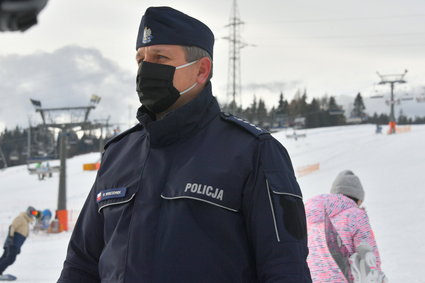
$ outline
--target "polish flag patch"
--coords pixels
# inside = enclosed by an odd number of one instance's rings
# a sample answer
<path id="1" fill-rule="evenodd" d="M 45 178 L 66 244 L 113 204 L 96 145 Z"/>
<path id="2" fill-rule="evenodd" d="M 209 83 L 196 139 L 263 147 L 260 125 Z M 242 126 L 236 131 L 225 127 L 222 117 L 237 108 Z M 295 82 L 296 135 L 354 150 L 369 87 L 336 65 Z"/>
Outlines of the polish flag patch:
<path id="1" fill-rule="evenodd" d="M 99 202 L 101 200 L 102 196 L 102 192 L 98 193 L 97 196 L 96 201 Z"/>

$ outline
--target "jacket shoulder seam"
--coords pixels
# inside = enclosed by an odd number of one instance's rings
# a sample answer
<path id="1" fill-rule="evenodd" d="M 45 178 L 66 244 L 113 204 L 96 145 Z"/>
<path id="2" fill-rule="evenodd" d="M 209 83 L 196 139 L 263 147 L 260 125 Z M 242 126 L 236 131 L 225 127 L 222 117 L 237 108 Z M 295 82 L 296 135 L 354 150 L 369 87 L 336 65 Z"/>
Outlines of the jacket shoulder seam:
<path id="1" fill-rule="evenodd" d="M 139 131 L 144 127 L 140 124 L 137 124 L 137 125 L 115 136 L 108 140 L 104 146 L 103 150 L 105 151 L 111 144 L 116 142 L 120 140 L 126 136 L 134 132 Z"/>
<path id="2" fill-rule="evenodd" d="M 238 117 L 231 114 L 221 112 L 220 115 L 221 119 L 234 125 L 244 130 L 254 136 L 258 138 L 265 135 L 270 135 L 270 134 L 267 130 L 263 129 L 244 119 Z"/>

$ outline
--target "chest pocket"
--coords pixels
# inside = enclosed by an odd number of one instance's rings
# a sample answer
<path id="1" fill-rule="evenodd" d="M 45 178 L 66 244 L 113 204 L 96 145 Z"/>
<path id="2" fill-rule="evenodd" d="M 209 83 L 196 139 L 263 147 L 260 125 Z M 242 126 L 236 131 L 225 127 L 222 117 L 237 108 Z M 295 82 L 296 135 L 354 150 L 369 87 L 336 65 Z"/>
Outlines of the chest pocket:
<path id="1" fill-rule="evenodd" d="M 268 192 L 273 220 L 275 226 L 277 241 L 287 241 L 294 238 L 298 240 L 305 239 L 307 234 L 306 225 L 306 220 L 304 206 L 301 191 L 297 182 L 294 176 L 278 171 L 274 171 L 270 172 L 265 172 L 266 180 L 266 185 Z"/>
<path id="2" fill-rule="evenodd" d="M 127 187 L 118 187 L 116 188 L 111 188 L 102 190 L 97 193 L 96 197 L 96 201 L 98 208 L 98 212 L 101 213 L 103 209 L 114 206 L 127 204 L 133 200 L 135 196 L 135 192 Z"/>
<path id="3" fill-rule="evenodd" d="M 136 194 L 135 190 L 130 187 L 116 187 L 114 188 L 109 188 L 99 191 L 96 196 L 96 200 L 98 212 L 103 215 L 104 221 L 104 235 L 105 243 L 108 243 L 113 237 L 114 231 L 127 231 L 130 224 L 134 200 Z M 116 239 L 116 241 L 124 241 L 121 239 Z"/>
<path id="4" fill-rule="evenodd" d="M 222 176 L 216 176 L 210 175 L 202 180 L 195 178 L 176 178 L 167 182 L 167 183 L 161 195 L 162 198 L 168 200 L 180 200 L 197 201 L 233 212 L 239 212 L 241 205 L 241 189 L 237 186 L 238 182 L 235 180 L 226 182 L 222 181 L 226 177 Z"/>

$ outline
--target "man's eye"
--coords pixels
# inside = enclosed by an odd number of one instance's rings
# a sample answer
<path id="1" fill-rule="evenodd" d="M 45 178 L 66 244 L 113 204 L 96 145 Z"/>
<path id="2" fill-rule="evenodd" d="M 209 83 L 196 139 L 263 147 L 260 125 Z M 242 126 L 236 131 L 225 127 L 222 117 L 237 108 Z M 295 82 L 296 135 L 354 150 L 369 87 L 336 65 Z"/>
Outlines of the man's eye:
<path id="1" fill-rule="evenodd" d="M 163 60 L 169 59 L 169 58 L 163 55 L 158 55 L 158 59 Z"/>

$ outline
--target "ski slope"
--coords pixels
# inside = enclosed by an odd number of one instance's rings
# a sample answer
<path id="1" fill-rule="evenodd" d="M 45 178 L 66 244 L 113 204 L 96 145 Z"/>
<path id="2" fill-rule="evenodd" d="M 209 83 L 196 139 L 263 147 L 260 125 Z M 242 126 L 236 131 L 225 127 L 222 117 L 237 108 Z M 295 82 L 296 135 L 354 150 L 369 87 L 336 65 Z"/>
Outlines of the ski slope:
<path id="1" fill-rule="evenodd" d="M 296 141 L 285 136 L 293 131 L 285 130 L 272 134 L 287 148 L 295 169 L 319 163 L 320 169 L 298 178 L 305 199 L 328 192 L 335 176 L 342 170 L 351 168 L 360 178 L 366 193 L 364 205 L 368 212 L 381 255 L 383 270 L 392 282 L 425 283 L 425 279 L 421 270 L 425 261 L 425 241 L 421 240 L 425 232 L 425 170 L 425 125 L 412 126 L 410 132 L 395 135 L 375 134 L 375 125 L 358 125 L 301 130 L 297 133 L 307 134 L 305 138 L 300 138 Z M 57 200 L 58 174 L 39 182 L 37 176 L 28 174 L 25 165 L 0 171 L 0 242 L 4 241 L 8 226 L 14 217 L 30 204 L 39 209 L 55 209 Z M 32 233 L 25 243 L 14 265 L 5 271 L 18 277 L 18 282 L 32 282 L 36 283 L 55 282 L 59 276 L 71 232 L 57 234 Z M 72 213 L 73 220 L 83 204 L 95 178 L 95 172 L 86 172 L 82 170 L 82 164 L 96 162 L 99 158 L 99 153 L 94 153 L 68 159 L 67 168 L 68 208 Z"/>

